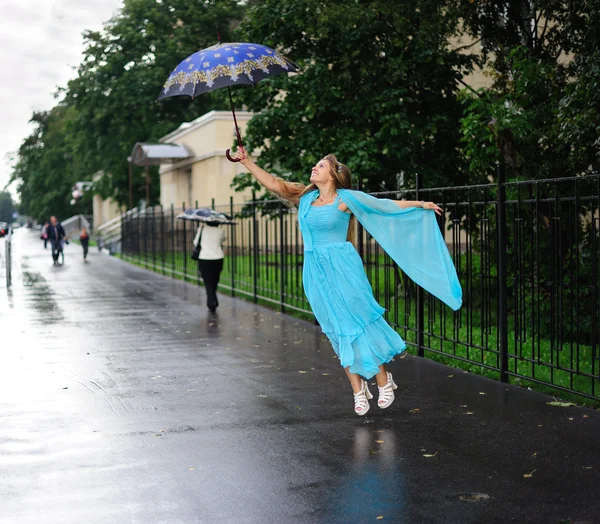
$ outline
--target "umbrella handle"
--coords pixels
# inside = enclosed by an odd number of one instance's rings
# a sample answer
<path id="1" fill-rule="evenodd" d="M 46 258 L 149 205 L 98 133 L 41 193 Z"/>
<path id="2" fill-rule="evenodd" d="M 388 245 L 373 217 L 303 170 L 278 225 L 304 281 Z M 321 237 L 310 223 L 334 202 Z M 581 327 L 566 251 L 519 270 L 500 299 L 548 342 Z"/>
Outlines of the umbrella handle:
<path id="1" fill-rule="evenodd" d="M 226 151 L 226 155 L 227 159 L 231 162 L 240 162 L 240 159 L 236 159 L 230 156 L 230 149 L 227 149 Z"/>

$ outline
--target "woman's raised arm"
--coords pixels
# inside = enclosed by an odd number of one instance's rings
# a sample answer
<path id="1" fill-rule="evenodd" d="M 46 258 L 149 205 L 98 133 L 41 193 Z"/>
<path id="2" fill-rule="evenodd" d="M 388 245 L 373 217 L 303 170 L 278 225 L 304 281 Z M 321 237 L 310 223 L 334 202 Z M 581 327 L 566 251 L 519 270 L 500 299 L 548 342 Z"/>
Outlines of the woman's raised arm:
<path id="1" fill-rule="evenodd" d="M 434 202 L 416 201 L 395 200 L 394 202 L 400 207 L 404 209 L 414 207 L 422 208 L 428 210 L 433 210 L 437 215 L 441 215 L 442 209 L 436 204 Z"/>
<path id="2" fill-rule="evenodd" d="M 281 182 L 271 174 L 261 168 L 250 159 L 243 147 L 239 147 L 235 154 L 233 156 L 241 162 L 260 184 L 268 190 L 285 199 L 290 201 L 295 204 L 298 204 L 300 198 L 296 197 L 291 197 L 283 193 Z"/>

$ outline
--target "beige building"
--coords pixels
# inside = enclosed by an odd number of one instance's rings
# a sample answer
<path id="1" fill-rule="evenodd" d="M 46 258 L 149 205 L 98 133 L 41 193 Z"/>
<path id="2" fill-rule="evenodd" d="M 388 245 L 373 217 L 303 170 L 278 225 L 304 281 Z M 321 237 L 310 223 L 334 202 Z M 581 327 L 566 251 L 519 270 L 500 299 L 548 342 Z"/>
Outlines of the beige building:
<path id="1" fill-rule="evenodd" d="M 112 199 L 103 199 L 99 194 L 94 194 L 93 199 L 93 231 L 97 231 L 99 226 L 121 215 L 124 210 L 118 206 L 117 202 Z M 93 177 L 94 182 L 98 181 L 104 174 L 103 171 L 98 171 Z"/>
<path id="2" fill-rule="evenodd" d="M 251 199 L 251 192 L 236 192 L 230 187 L 235 175 L 246 171 L 241 164 L 230 162 L 225 155 L 225 151 L 233 146 L 235 131 L 232 114 L 228 111 L 212 111 L 191 122 L 183 123 L 179 128 L 160 139 L 162 144 L 175 144 L 184 146 L 191 155 L 191 158 L 170 164 L 163 164 L 160 168 L 160 183 L 161 205 L 166 209 L 173 205 L 179 209 L 185 202 L 187 207 L 198 202 L 199 206 L 209 206 L 214 198 L 215 204 L 228 204 L 231 196 L 236 204 Z M 243 138 L 248 123 L 253 113 L 241 111 L 236 113 L 238 124 Z"/>

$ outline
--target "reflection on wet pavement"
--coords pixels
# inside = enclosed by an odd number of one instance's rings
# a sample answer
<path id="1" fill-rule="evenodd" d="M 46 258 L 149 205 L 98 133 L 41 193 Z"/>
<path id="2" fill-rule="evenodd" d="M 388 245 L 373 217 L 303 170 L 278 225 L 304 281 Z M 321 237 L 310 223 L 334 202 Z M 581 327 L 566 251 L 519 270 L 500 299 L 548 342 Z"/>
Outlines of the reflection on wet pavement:
<path id="1" fill-rule="evenodd" d="M 12 523 L 302 523 L 425 522 L 460 523 L 596 521 L 599 513 L 600 418 L 596 411 L 547 406 L 548 397 L 453 370 L 450 381 L 448 368 L 410 357 L 391 365 L 399 386 L 397 403 L 384 412 L 373 403 L 370 415 L 360 419 L 353 414 L 351 390 L 328 345 L 314 326 L 246 302 L 223 297 L 217 315 L 207 312 L 202 288 L 156 275 L 93 251 L 85 266 L 74 243 L 67 247 L 65 266 L 56 269 L 35 234 L 22 230 L 15 237 L 15 276 L 13 289 L 0 288 L 0 522 Z M 467 493 L 488 494 L 469 503 L 461 501 Z"/>

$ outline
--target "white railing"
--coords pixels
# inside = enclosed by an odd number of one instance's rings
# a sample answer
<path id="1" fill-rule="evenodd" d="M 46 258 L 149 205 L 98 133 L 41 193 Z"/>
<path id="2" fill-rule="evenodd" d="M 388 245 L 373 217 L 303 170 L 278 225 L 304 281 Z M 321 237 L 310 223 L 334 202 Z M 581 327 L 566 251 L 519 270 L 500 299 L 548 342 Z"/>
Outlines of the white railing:
<path id="1" fill-rule="evenodd" d="M 70 237 L 74 233 L 78 231 L 85 227 L 88 232 L 91 230 L 89 222 L 84 215 L 74 215 L 61 223 L 65 231 L 65 236 Z"/>
<path id="2" fill-rule="evenodd" d="M 139 215 L 143 215 L 145 211 L 140 211 L 136 208 L 134 208 L 115 218 L 114 218 L 98 227 L 96 232 L 98 245 L 99 249 L 105 249 L 112 253 L 119 251 L 122 233 L 121 228 L 123 218 L 133 218 Z"/>

